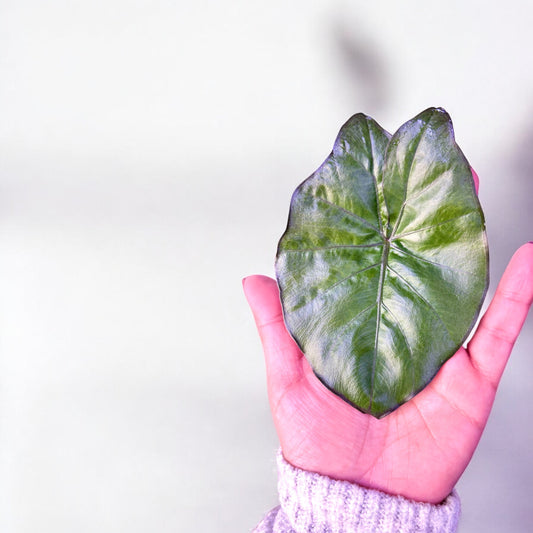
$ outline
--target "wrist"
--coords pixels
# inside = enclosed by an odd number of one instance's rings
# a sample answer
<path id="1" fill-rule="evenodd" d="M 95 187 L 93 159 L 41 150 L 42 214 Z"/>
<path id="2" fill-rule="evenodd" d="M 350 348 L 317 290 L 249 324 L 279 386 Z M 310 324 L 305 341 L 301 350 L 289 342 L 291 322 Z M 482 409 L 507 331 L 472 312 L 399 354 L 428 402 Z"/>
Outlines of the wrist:
<path id="1" fill-rule="evenodd" d="M 460 513 L 460 501 L 454 490 L 441 504 L 422 503 L 387 494 L 378 490 L 365 488 L 355 483 L 333 479 L 323 475 L 298 468 L 287 462 L 280 451 L 278 455 L 278 463 L 279 479 L 278 486 L 281 508 L 296 531 L 327 530 L 338 530 L 360 532 L 380 531 L 385 532 L 410 531 L 448 532 L 456 531 Z"/>

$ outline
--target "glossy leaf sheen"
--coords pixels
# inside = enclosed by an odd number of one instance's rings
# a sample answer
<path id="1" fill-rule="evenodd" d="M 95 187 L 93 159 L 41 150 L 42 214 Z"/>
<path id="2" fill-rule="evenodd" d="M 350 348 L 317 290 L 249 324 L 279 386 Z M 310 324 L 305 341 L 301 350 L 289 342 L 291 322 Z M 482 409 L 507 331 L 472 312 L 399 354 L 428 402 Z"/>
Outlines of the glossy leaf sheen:
<path id="1" fill-rule="evenodd" d="M 288 225 L 278 247 L 276 270 L 287 328 L 301 348 L 319 379 L 329 388 L 363 412 L 382 417 L 405 402 L 427 385 L 447 359 L 452 356 L 467 337 L 478 316 L 488 283 L 488 252 L 483 214 L 476 194 L 469 164 L 455 142 L 450 118 L 443 109 L 430 108 L 404 124 L 392 137 L 370 117 L 360 114 L 354 116 L 342 127 L 331 154 L 316 172 L 299 186 L 292 197 Z"/>

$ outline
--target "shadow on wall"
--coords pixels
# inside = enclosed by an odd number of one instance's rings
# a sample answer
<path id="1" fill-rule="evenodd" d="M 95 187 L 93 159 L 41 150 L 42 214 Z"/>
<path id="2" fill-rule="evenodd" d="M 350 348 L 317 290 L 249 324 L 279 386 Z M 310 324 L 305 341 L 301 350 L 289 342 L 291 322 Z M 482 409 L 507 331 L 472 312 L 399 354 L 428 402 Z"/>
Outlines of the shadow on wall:
<path id="1" fill-rule="evenodd" d="M 489 243 L 493 251 L 491 255 L 492 271 L 494 287 L 514 251 L 524 243 L 533 240 L 533 211 L 532 207 L 533 189 L 533 151 L 531 147 L 531 139 L 533 135 L 533 126 L 529 125 L 507 142 L 502 142 L 502 148 L 488 158 L 492 186 L 486 199 L 487 225 L 489 232 Z"/>
<path id="2" fill-rule="evenodd" d="M 514 223 L 506 229 L 510 232 L 517 232 L 520 239 L 525 242 L 533 239 L 533 211 L 532 207 L 533 189 L 533 152 L 531 144 L 531 140 L 533 137 L 533 125 L 529 124 L 528 127 L 517 140 L 514 144 L 514 149 L 510 154 L 509 166 L 513 178 L 508 180 L 517 186 L 512 198 L 517 202 L 514 208 L 515 215 L 512 222 L 518 221 L 518 224 Z M 504 183 L 502 183 L 502 189 L 508 186 Z M 506 176 L 502 176 L 502 180 L 506 180 Z M 526 116 L 532 116 L 527 113 Z"/>
<path id="3" fill-rule="evenodd" d="M 361 109 L 369 115 L 375 115 L 386 109 L 390 100 L 388 71 L 385 58 L 378 45 L 360 24 L 353 24 L 353 17 L 347 17 L 339 13 L 334 16 L 330 28 L 330 35 L 333 47 L 333 54 L 338 67 L 341 90 L 352 105 L 354 101 L 360 103 Z"/>

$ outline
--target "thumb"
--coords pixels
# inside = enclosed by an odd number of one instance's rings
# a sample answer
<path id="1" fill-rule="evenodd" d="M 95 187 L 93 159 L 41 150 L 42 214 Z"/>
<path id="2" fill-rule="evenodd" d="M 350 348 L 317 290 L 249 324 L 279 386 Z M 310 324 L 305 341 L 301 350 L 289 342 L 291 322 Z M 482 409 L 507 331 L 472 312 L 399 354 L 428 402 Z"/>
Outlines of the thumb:
<path id="1" fill-rule="evenodd" d="M 513 256 L 501 279 L 491 303 L 488 308 L 468 346 L 468 350 L 473 364 L 492 385 L 496 387 L 500 379 L 514 344 L 519 334 L 533 300 L 533 243 L 528 243 L 519 248 Z"/>
<path id="2" fill-rule="evenodd" d="M 254 275 L 243 279 L 243 287 L 245 295 L 252 311 L 264 350 L 267 375 L 270 391 L 282 390 L 300 377 L 302 373 L 301 359 L 303 355 L 296 343 L 289 334 L 285 326 L 279 294 L 279 290 L 276 281 L 266 276 Z"/>

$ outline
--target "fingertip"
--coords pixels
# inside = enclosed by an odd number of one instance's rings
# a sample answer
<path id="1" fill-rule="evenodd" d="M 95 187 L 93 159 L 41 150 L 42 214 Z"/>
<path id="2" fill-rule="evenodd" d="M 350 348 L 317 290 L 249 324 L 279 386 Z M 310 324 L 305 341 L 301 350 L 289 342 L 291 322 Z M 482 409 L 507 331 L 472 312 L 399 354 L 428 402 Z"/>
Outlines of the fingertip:
<path id="1" fill-rule="evenodd" d="M 251 275 L 243 278 L 242 283 L 244 292 L 248 300 L 253 299 L 259 294 L 260 295 L 266 292 L 272 291 L 275 287 L 276 292 L 278 290 L 276 281 L 271 278 L 267 276 L 261 275 Z"/>
<path id="2" fill-rule="evenodd" d="M 533 296 L 533 244 L 529 242 L 518 248 L 511 258 L 498 285 L 495 293 L 513 294 L 519 299 L 526 301 L 530 301 Z"/>
<path id="3" fill-rule="evenodd" d="M 478 175 L 472 167 L 471 170 L 471 171 L 474 182 L 475 189 L 476 193 L 479 193 L 479 177 Z"/>
<path id="4" fill-rule="evenodd" d="M 279 290 L 276 281 L 268 276 L 260 275 L 253 275 L 243 278 L 243 288 L 246 298 L 259 326 L 280 316 L 281 312 L 281 307 L 279 295 Z"/>
<path id="5" fill-rule="evenodd" d="M 510 262 L 513 263 L 520 262 L 518 263 L 533 267 L 533 241 L 529 241 L 518 248 L 512 257 Z"/>

